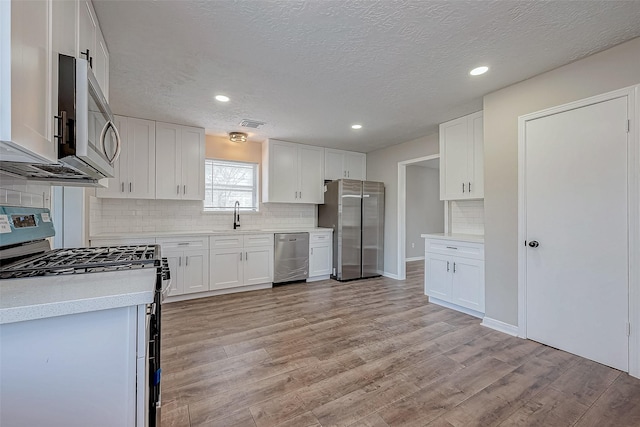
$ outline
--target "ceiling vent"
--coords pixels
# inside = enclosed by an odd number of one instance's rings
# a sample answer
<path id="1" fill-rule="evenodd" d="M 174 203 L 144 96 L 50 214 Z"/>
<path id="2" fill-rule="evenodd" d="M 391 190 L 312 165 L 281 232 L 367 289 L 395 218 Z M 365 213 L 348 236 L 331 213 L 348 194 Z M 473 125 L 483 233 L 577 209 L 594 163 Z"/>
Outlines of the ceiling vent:
<path id="1" fill-rule="evenodd" d="M 264 122 L 248 119 L 243 119 L 240 123 L 239 125 L 245 127 L 256 129 L 257 129 L 261 126 L 267 124 Z"/>

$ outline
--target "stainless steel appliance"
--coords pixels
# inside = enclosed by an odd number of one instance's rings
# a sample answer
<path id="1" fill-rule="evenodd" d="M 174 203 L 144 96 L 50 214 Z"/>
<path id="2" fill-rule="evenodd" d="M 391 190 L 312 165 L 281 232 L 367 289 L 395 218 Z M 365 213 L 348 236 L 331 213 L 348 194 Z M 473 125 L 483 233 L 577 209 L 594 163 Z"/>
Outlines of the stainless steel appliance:
<path id="1" fill-rule="evenodd" d="M 136 371 L 137 409 L 137 425 L 159 426 L 161 399 L 161 305 L 170 287 L 170 273 L 167 259 L 161 257 L 160 245 L 121 246 L 61 249 L 51 250 L 47 239 L 55 234 L 49 210 L 42 208 L 0 206 L 0 293 L 3 281 L 25 279 L 25 286 L 33 285 L 35 279 L 39 283 L 51 283 L 64 276 L 66 285 L 70 290 L 75 286 L 94 286 L 107 280 L 116 280 L 113 275 L 125 275 L 133 270 L 154 269 L 150 274 L 155 277 L 154 301 L 146 306 L 145 332 L 142 339 L 146 342 L 145 358 L 136 365 L 134 360 L 130 365 L 145 366 L 144 371 Z M 103 400 L 100 387 L 91 387 L 96 396 L 90 396 L 97 402 Z M 49 384 L 47 378 L 39 378 L 41 384 Z M 77 375 L 88 375 L 78 367 Z M 78 378 L 68 378 L 72 382 L 78 383 Z M 101 369 L 97 366 L 90 369 Z"/>
<path id="2" fill-rule="evenodd" d="M 58 143 L 58 163 L 43 163 L 41 159 L 18 150 L 3 152 L 3 159 L 0 163 L 0 170 L 10 174 L 25 177 L 34 180 L 81 186 L 98 186 L 100 179 L 114 177 L 114 164 L 120 153 L 121 146 L 120 137 L 114 123 L 113 115 L 92 71 L 87 60 L 79 59 L 65 55 L 59 55 L 59 71 L 57 133 L 55 137 Z M 12 152 L 17 154 L 11 157 Z"/>
<path id="3" fill-rule="evenodd" d="M 327 183 L 324 198 L 324 204 L 318 206 L 318 226 L 323 227 L 333 228 L 334 232 L 333 247 L 333 271 L 331 277 L 340 281 L 379 276 L 383 274 L 384 212 L 384 184 L 379 182 L 363 181 L 341 179 Z"/>
<path id="4" fill-rule="evenodd" d="M 276 233 L 274 236 L 274 283 L 282 283 L 308 279 L 309 269 L 309 233 Z"/>

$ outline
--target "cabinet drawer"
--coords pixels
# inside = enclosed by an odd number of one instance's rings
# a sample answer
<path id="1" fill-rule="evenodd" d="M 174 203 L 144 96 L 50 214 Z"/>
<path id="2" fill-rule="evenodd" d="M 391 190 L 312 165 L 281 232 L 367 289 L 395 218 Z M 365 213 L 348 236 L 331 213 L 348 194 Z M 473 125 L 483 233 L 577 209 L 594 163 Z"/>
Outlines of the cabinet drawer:
<path id="1" fill-rule="evenodd" d="M 244 241 L 244 247 L 255 247 L 268 246 L 273 247 L 274 243 L 274 234 L 257 234 L 255 235 L 243 235 Z"/>
<path id="2" fill-rule="evenodd" d="M 243 236 L 239 234 L 234 235 L 217 235 L 211 236 L 210 240 L 212 248 L 243 248 Z"/>
<path id="3" fill-rule="evenodd" d="M 330 232 L 312 232 L 314 233 L 310 233 L 310 243 L 319 243 L 330 242 L 331 240 L 332 233 Z"/>
<path id="4" fill-rule="evenodd" d="M 464 257 L 483 260 L 484 258 L 484 245 L 480 243 L 474 243 L 459 241 L 431 239 L 426 239 L 425 252 Z"/>
<path id="5" fill-rule="evenodd" d="M 209 249 L 209 237 L 189 236 L 184 237 L 168 238 L 158 238 L 157 243 L 161 245 L 163 250 L 179 249 L 183 250 L 194 249 Z"/>

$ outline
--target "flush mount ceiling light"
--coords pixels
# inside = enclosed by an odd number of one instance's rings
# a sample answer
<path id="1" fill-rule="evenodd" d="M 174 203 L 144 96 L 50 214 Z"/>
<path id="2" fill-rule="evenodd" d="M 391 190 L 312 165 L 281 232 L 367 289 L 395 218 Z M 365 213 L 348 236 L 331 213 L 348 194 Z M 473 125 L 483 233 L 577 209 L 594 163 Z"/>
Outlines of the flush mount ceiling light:
<path id="1" fill-rule="evenodd" d="M 362 125 L 358 124 L 355 124 L 351 126 L 352 129 L 357 130 L 362 128 Z"/>
<path id="2" fill-rule="evenodd" d="M 217 101 L 222 102 L 227 102 L 231 99 L 230 98 L 224 95 L 216 95 L 215 98 Z"/>
<path id="3" fill-rule="evenodd" d="M 489 68 L 486 66 L 481 66 L 471 70 L 469 74 L 473 76 L 475 76 L 483 74 L 487 72 Z"/>
<path id="4" fill-rule="evenodd" d="M 246 142 L 247 140 L 248 135 L 247 133 L 239 132 L 231 132 L 230 131 L 229 136 L 230 141 L 239 143 L 242 142 Z"/>

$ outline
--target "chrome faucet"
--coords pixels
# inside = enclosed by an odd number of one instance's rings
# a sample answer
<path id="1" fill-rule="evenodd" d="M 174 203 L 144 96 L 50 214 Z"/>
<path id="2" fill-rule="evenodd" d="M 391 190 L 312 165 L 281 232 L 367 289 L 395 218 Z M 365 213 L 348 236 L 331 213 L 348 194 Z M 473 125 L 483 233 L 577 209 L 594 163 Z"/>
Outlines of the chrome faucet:
<path id="1" fill-rule="evenodd" d="M 236 201 L 234 207 L 234 211 L 233 215 L 234 217 L 234 221 L 233 226 L 234 230 L 240 227 L 240 218 L 239 213 L 240 209 L 240 205 L 239 201 Z"/>

